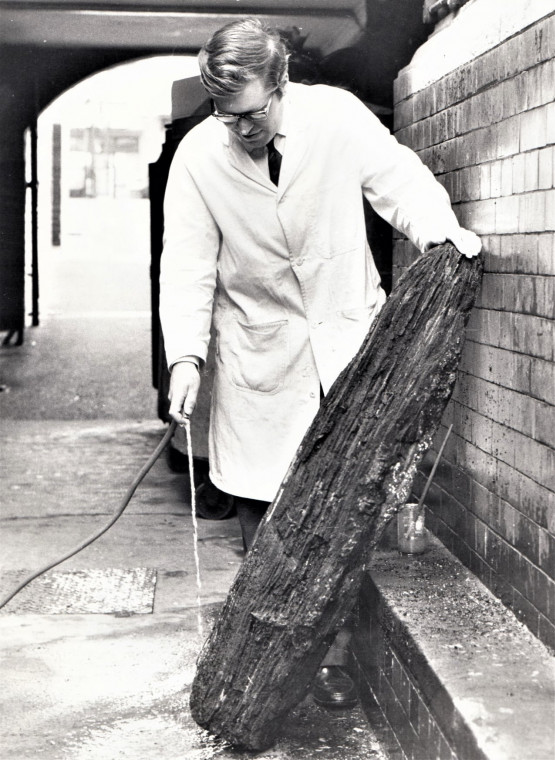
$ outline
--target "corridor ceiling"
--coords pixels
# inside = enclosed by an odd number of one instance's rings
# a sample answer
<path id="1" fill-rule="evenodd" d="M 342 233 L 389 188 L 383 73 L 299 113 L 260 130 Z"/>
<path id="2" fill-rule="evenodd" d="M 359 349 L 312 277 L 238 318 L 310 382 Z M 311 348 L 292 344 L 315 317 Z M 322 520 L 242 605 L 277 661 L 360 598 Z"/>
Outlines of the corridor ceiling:
<path id="1" fill-rule="evenodd" d="M 305 47 L 324 55 L 353 44 L 358 40 L 366 27 L 368 3 L 364 0 L 242 0 L 147 0 L 0 0 L 0 44 L 33 45 L 44 47 L 117 48 L 128 47 L 170 52 L 195 52 L 214 31 L 230 20 L 253 14 L 280 29 L 298 29 L 301 36 L 306 38 Z"/>

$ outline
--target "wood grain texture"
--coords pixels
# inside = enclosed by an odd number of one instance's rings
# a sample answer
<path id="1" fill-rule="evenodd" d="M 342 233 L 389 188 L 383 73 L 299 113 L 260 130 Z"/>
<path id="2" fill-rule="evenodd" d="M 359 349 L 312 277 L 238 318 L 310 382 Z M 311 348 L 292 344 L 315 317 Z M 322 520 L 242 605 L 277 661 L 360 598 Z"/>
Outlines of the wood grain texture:
<path id="1" fill-rule="evenodd" d="M 304 698 L 325 653 L 356 601 L 364 568 L 384 526 L 409 495 L 416 467 L 431 443 L 455 384 L 465 328 L 481 280 L 482 262 L 461 256 L 451 244 L 441 245 L 420 257 L 400 280 L 357 355 L 334 384 L 307 433 L 229 593 L 226 604 L 200 655 L 191 697 L 191 712 L 198 724 L 234 745 L 255 751 L 273 744 L 285 715 Z"/>

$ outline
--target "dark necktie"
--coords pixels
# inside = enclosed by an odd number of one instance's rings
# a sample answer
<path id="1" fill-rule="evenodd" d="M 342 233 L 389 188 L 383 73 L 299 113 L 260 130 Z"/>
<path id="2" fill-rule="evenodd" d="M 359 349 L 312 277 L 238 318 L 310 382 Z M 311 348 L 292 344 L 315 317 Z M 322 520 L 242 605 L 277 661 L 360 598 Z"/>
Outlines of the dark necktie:
<path id="1" fill-rule="evenodd" d="M 268 151 L 268 162 L 270 179 L 276 186 L 278 185 L 280 169 L 282 157 L 281 153 L 276 149 L 273 138 L 267 145 Z"/>

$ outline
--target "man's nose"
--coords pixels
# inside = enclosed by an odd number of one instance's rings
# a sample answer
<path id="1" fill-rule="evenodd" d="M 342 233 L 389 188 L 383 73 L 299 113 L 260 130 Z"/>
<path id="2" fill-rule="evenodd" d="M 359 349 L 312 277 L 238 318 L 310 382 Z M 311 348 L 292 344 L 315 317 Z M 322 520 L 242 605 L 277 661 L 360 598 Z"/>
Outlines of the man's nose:
<path id="1" fill-rule="evenodd" d="M 240 118 L 237 123 L 237 128 L 240 134 L 245 136 L 249 134 L 253 127 L 253 123 L 249 119 L 245 118 Z"/>

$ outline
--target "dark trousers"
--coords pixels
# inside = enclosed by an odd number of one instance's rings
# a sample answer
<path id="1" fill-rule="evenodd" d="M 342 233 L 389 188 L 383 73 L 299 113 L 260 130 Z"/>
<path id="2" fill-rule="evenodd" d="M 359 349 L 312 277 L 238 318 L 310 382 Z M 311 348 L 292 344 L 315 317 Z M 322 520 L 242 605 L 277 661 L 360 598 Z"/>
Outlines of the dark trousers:
<path id="1" fill-rule="evenodd" d="M 250 549 L 258 526 L 267 510 L 270 502 L 235 496 L 234 500 L 243 538 L 243 545 L 246 553 Z"/>

